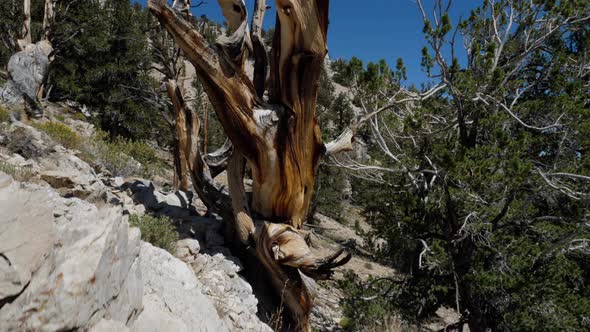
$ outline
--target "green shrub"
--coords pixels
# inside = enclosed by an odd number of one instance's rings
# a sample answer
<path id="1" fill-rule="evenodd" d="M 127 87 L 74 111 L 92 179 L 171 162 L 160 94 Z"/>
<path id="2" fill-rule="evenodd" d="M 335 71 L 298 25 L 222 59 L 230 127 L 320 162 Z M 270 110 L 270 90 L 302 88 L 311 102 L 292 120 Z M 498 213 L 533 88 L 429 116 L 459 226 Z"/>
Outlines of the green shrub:
<path id="1" fill-rule="evenodd" d="M 141 236 L 143 240 L 168 251 L 168 252 L 173 253 L 175 245 L 179 238 L 179 236 L 171 221 L 168 217 L 156 217 L 148 215 L 138 216 L 140 215 L 131 215 L 129 219 L 129 224 L 133 227 L 138 227 L 141 232 Z"/>
<path id="2" fill-rule="evenodd" d="M 110 141 L 106 132 L 98 131 L 96 134 L 86 140 L 85 148 L 82 154 L 83 159 L 100 164 L 115 176 L 128 176 L 139 173 L 141 169 L 141 165 L 130 156 L 123 151 L 121 147 L 115 142 Z"/>
<path id="3" fill-rule="evenodd" d="M 344 209 L 342 204 L 346 199 L 345 191 L 346 187 L 346 173 L 344 169 L 322 164 L 319 170 L 316 183 L 316 191 L 313 203 L 313 208 L 319 212 L 336 220 L 337 221 L 342 222 Z"/>
<path id="4" fill-rule="evenodd" d="M 161 174 L 161 170 L 169 166 L 157 156 L 155 150 L 150 146 L 144 142 L 127 140 L 122 138 L 110 139 L 108 133 L 99 130 L 94 136 L 86 140 L 82 153 L 83 159 L 101 164 L 115 176 L 129 176 L 134 175 L 146 177 L 150 177 L 157 174 Z"/>
<path id="5" fill-rule="evenodd" d="M 1 105 L 0 107 L 0 123 L 4 122 L 8 122 L 10 119 L 9 111 L 3 107 Z"/>
<path id="6" fill-rule="evenodd" d="M 76 112 L 71 115 L 71 117 L 72 119 L 81 121 L 86 122 L 87 120 L 86 116 L 82 113 L 80 112 Z"/>
<path id="7" fill-rule="evenodd" d="M 347 317 L 343 317 L 340 321 L 339 324 L 341 328 L 345 330 L 349 330 L 351 325 L 351 319 Z"/>
<path id="8" fill-rule="evenodd" d="M 120 151 L 132 157 L 146 167 L 159 164 L 162 161 L 157 157 L 154 149 L 144 142 L 138 141 L 134 141 L 120 138 L 115 140 L 112 144 Z"/>
<path id="9" fill-rule="evenodd" d="M 15 180 L 23 182 L 28 180 L 33 177 L 33 173 L 30 169 L 26 168 L 20 167 L 6 163 L 7 162 L 0 161 L 0 171 L 12 176 Z"/>
<path id="10" fill-rule="evenodd" d="M 71 149 L 79 149 L 81 142 L 81 140 L 77 133 L 75 132 L 66 125 L 56 122 L 47 122 L 43 123 L 34 123 L 32 126 L 46 133 L 53 139 L 57 142 L 61 144 L 65 147 Z"/>
<path id="11" fill-rule="evenodd" d="M 118 149 L 116 145 L 105 141 L 98 141 L 94 143 L 95 153 L 95 160 L 101 164 L 115 176 L 120 176 L 124 177 L 134 175 L 141 173 L 142 168 L 140 164 L 131 157 Z"/>
<path id="12" fill-rule="evenodd" d="M 396 311 L 395 305 L 382 292 L 388 289 L 391 291 L 395 289 L 388 278 L 378 279 L 370 279 L 364 282 L 355 274 L 351 271 L 346 271 L 342 280 L 338 281 L 338 286 L 342 291 L 345 297 L 340 301 L 344 316 L 340 322 L 341 328 L 346 331 L 367 331 L 371 330 L 380 331 L 386 331 L 383 327 L 385 323 Z"/>

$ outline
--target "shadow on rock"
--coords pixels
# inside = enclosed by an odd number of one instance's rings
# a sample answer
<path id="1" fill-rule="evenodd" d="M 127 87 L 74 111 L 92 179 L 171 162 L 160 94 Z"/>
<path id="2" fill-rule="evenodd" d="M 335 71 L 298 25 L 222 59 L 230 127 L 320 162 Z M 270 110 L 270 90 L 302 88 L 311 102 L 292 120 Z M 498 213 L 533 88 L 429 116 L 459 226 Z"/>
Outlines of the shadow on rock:
<path id="1" fill-rule="evenodd" d="M 179 191 L 168 194 L 164 194 L 157 190 L 151 181 L 143 180 L 136 180 L 132 182 L 126 182 L 121 187 L 122 190 L 130 190 L 132 194 L 132 198 L 136 204 L 140 204 L 144 206 L 146 210 L 160 216 L 166 216 L 175 219 L 180 219 L 199 215 L 192 201 L 193 197 L 193 193 Z"/>

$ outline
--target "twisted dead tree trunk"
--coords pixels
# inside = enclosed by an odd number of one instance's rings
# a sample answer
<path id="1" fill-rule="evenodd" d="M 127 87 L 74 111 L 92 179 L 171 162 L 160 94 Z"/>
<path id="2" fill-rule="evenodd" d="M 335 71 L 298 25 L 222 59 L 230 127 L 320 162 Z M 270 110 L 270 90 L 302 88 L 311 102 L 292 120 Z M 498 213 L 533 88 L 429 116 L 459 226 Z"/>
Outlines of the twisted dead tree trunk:
<path id="1" fill-rule="evenodd" d="M 192 148 L 189 144 L 189 139 L 191 136 L 191 126 L 187 125 L 188 116 L 191 116 L 186 113 L 193 113 L 188 109 L 184 99 L 184 97 L 175 79 L 169 79 L 166 83 L 167 93 L 173 105 L 175 117 L 175 150 L 174 157 L 175 171 L 174 186 L 176 190 L 188 191 L 188 157 Z M 198 136 L 198 127 L 196 133 Z"/>
<path id="2" fill-rule="evenodd" d="M 227 166 L 229 193 L 214 185 L 206 158 L 195 152 L 191 170 L 196 191 L 204 202 L 219 211 L 227 221 L 232 220 L 235 238 L 245 245 L 255 248 L 255 254 L 270 275 L 274 287 L 296 322 L 298 330 L 309 331 L 309 316 L 313 303 L 313 279 L 329 278 L 333 269 L 348 262 L 350 256 L 341 250 L 325 257 L 316 256 L 309 247 L 302 227 L 307 215 L 314 189 L 316 171 L 326 151 L 315 114 L 320 72 L 327 52 L 326 46 L 329 0 L 276 0 L 277 18 L 270 62 L 270 74 L 267 80 L 268 59 L 261 35 L 262 22 L 266 5 L 264 0 L 256 0 L 252 34 L 250 33 L 246 8 L 243 0 L 218 0 L 233 34 L 211 45 L 177 12 L 169 7 L 165 0 L 150 0 L 148 4 L 151 12 L 169 32 L 194 66 L 223 127 L 233 146 L 233 153 Z M 246 198 L 243 181 L 245 165 L 252 169 L 253 185 L 251 201 Z M 252 82 L 245 73 L 244 62 L 252 55 L 255 62 L 255 74 Z M 266 90 L 269 98 L 263 98 Z"/>

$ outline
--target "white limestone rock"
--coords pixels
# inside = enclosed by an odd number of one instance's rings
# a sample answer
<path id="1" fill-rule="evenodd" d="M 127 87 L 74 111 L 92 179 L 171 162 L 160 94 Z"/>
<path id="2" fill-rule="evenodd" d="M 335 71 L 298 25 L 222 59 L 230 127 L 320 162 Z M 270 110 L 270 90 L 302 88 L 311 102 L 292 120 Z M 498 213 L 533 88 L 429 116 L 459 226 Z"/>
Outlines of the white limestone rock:
<path id="1" fill-rule="evenodd" d="M 177 331 L 203 331 L 220 332 L 229 330 L 224 322 L 219 316 L 211 300 L 202 293 L 203 286 L 188 265 L 164 250 L 145 242 L 141 243 L 141 269 L 144 282 L 144 310 L 131 327 L 131 331 L 152 332 Z"/>
<path id="2" fill-rule="evenodd" d="M 1 331 L 48 331 L 78 329 L 87 329 L 95 325 L 101 318 L 118 320 L 124 322 L 131 321 L 140 310 L 143 291 L 139 266 L 139 231 L 130 229 L 119 208 L 98 208 L 91 204 L 77 199 L 62 199 L 53 189 L 6 180 L 2 176 L 0 188 L 0 231 L 2 238 L 0 252 L 15 264 L 20 284 L 28 282 L 15 298 L 6 297 L 7 291 L 0 297 L 8 302 L 0 310 Z"/>

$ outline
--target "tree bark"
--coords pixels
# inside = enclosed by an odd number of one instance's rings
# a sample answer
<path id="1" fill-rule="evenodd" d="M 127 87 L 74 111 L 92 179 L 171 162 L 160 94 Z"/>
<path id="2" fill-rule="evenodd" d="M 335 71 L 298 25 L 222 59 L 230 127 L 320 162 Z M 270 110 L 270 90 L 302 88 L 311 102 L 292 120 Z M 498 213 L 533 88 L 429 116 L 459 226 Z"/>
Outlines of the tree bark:
<path id="1" fill-rule="evenodd" d="M 148 4 L 151 12 L 170 33 L 194 66 L 217 115 L 234 149 L 228 165 L 228 177 L 230 206 L 219 203 L 224 193 L 210 187 L 209 181 L 203 181 L 203 166 L 207 165 L 198 157 L 190 167 L 197 180 L 195 187 L 200 197 L 219 210 L 229 207 L 231 214 L 223 216 L 233 227 L 237 239 L 243 244 L 256 248 L 256 255 L 269 274 L 276 292 L 296 322 L 298 330 L 306 331 L 310 330 L 309 315 L 314 301 L 313 280 L 329 278 L 333 269 L 348 262 L 350 255 L 341 250 L 323 257 L 313 253 L 307 243 L 307 234 L 301 230 L 310 206 L 317 169 L 326 152 L 315 113 L 320 74 L 326 52 L 329 0 L 276 0 L 277 18 L 270 63 L 270 77 L 266 79 L 267 64 L 265 48 L 260 34 L 266 1 L 257 0 L 252 35 L 249 31 L 246 9 L 243 0 L 218 0 L 233 33 L 229 38 L 222 38 L 214 45 L 208 45 L 204 38 L 162 0 L 149 0 Z M 253 184 L 251 203 L 246 198 L 243 181 L 245 164 L 252 170 Z M 245 60 L 253 54 L 255 58 L 255 82 L 250 81 L 243 69 Z M 270 95 L 268 101 L 263 99 L 266 89 Z"/>

